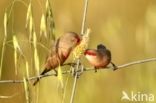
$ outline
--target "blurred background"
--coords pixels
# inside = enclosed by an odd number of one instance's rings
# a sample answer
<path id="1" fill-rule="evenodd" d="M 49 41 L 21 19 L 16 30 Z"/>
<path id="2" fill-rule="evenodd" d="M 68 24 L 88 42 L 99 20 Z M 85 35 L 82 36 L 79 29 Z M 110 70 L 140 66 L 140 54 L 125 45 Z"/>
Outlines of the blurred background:
<path id="1" fill-rule="evenodd" d="M 133 61 L 143 59 L 156 57 L 156 1 L 154 0 L 89 0 L 89 5 L 88 9 L 86 27 L 90 28 L 91 30 L 89 45 L 89 48 L 96 48 L 96 45 L 100 43 L 104 44 L 111 50 L 113 62 L 117 65 L 119 65 Z M 145 93 L 149 94 L 151 93 L 156 96 L 156 62 L 151 62 L 132 66 L 115 71 L 109 70 L 101 70 L 96 73 L 93 71 L 88 72 L 84 72 L 78 80 L 75 94 L 74 103 L 129 103 L 129 101 L 121 101 L 122 91 L 125 91 L 130 94 L 131 91 Z M 68 31 L 72 31 L 80 33 L 81 29 L 81 25 L 83 12 L 84 2 L 83 0 L 48 0 L 50 1 L 53 12 L 54 19 L 56 27 L 56 36 L 58 37 L 64 32 Z M 35 76 L 34 69 L 32 68 L 34 64 L 32 62 L 32 49 L 27 41 L 29 34 L 25 28 L 27 11 L 29 0 L 15 0 L 17 1 L 14 5 L 12 9 L 11 17 L 8 21 L 8 32 L 7 41 L 12 40 L 12 36 L 16 34 L 20 46 L 30 66 L 29 71 L 29 76 Z M 52 76 L 40 80 L 40 84 L 36 87 L 32 87 L 30 82 L 30 98 L 33 103 L 61 103 L 64 93 L 60 86 L 57 78 Z M 13 45 L 10 41 L 5 47 L 4 58 L 3 62 L 2 75 L 2 80 L 13 79 L 22 79 L 25 74 L 25 63 L 23 59 L 19 56 L 18 63 L 18 75 L 15 74 L 14 58 L 14 54 Z M 5 96 L 14 95 L 13 97 L 8 99 L 0 98 L 0 103 L 24 103 L 26 102 L 23 84 L 17 83 L 5 83 L 0 85 L 0 96 Z M 45 0 L 32 0 L 33 16 L 35 28 L 37 37 L 39 37 L 39 33 L 41 17 L 45 10 Z M 4 19 L 4 15 L 5 11 L 14 0 L 0 0 L 0 55 L 2 52 L 2 48 L 4 36 L 4 29 L 3 25 Z M 66 84 L 66 80 L 68 79 L 68 82 L 66 86 L 65 93 L 64 103 L 69 103 L 70 99 L 73 81 L 73 77 L 70 75 L 63 75 L 64 84 Z M 46 50 L 38 46 L 38 51 L 40 63 L 40 67 L 42 68 L 47 54 Z M 88 68 L 92 68 L 84 58 L 82 63 Z M 42 43 L 47 47 L 51 44 L 45 40 L 41 41 L 37 40 Z M 144 101 L 143 103 L 149 103 L 145 101 Z"/>

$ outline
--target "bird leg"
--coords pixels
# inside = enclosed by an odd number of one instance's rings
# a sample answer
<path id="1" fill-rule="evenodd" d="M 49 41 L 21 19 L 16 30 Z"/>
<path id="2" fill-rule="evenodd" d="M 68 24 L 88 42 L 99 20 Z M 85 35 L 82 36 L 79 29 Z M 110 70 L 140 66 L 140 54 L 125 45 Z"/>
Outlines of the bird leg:
<path id="1" fill-rule="evenodd" d="M 96 74 L 98 69 L 97 67 L 94 67 L 95 71 Z"/>
<path id="2" fill-rule="evenodd" d="M 113 67 L 113 69 L 114 71 L 118 69 L 118 68 L 112 61 L 111 63 Z"/>
<path id="3" fill-rule="evenodd" d="M 74 64 L 73 67 L 74 65 L 76 68 L 74 69 L 73 69 L 72 73 L 73 71 L 73 75 L 74 77 L 77 73 L 77 77 L 78 79 L 83 72 L 84 70 L 84 68 L 81 63 L 80 61 L 79 64 L 75 63 L 72 64 Z M 78 65 L 82 67 L 78 67 L 78 68 L 76 66 Z M 78 69 L 77 70 L 75 69 L 77 68 Z M 72 66 L 72 65 L 71 65 L 71 66 Z"/>
<path id="4" fill-rule="evenodd" d="M 53 69 L 55 73 L 55 76 L 58 76 L 58 71 L 55 69 Z"/>

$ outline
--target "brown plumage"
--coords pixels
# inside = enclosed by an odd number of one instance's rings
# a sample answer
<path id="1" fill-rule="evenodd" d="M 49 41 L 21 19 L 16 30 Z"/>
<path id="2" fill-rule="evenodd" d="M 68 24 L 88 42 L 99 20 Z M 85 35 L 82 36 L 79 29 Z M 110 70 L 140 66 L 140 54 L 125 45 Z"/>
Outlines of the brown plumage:
<path id="1" fill-rule="evenodd" d="M 115 71 L 116 67 L 111 61 L 111 53 L 104 45 L 100 44 L 97 46 L 97 49 L 87 49 L 84 54 L 87 59 L 91 65 L 93 65 L 95 67 L 95 71 L 97 71 L 98 68 L 103 68 L 107 67 L 107 66 L 110 62 L 113 66 Z"/>
<path id="2" fill-rule="evenodd" d="M 40 74 L 43 75 L 51 70 L 55 70 L 55 71 L 57 75 L 56 67 L 58 67 L 58 66 L 63 64 L 68 57 L 72 50 L 74 48 L 80 43 L 80 39 L 79 35 L 73 32 L 68 32 L 66 33 L 59 38 L 57 39 L 52 48 L 50 53 L 47 58 L 46 63 L 45 63 L 43 72 Z M 39 81 L 39 77 L 34 83 L 33 85 L 37 85 L 35 84 Z"/>

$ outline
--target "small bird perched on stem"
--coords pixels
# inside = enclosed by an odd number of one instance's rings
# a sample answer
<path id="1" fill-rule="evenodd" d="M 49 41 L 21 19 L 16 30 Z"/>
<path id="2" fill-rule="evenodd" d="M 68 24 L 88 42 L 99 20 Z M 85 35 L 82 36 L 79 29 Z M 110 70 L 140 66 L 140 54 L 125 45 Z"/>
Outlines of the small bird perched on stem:
<path id="1" fill-rule="evenodd" d="M 97 69 L 102 68 L 106 68 L 109 63 L 111 63 L 113 66 L 113 70 L 116 70 L 117 69 L 117 65 L 116 67 L 115 64 L 111 62 L 111 53 L 103 44 L 99 44 L 98 46 L 97 44 L 97 49 L 89 49 L 85 50 L 84 54 L 87 59 L 91 65 L 93 65 L 95 69 L 95 72 L 97 72 Z"/>
<path id="2" fill-rule="evenodd" d="M 52 48 L 51 51 L 48 56 L 46 60 L 46 62 L 44 66 L 44 69 L 40 75 L 43 75 L 51 70 L 54 70 L 56 73 L 57 76 L 57 72 L 56 67 L 63 65 L 63 64 L 68 57 L 72 50 L 79 44 L 81 40 L 79 35 L 76 33 L 72 32 L 68 32 L 66 33 L 59 38 L 57 39 Z M 39 78 L 32 84 L 35 85 L 36 85 L 36 84 L 39 80 Z"/>

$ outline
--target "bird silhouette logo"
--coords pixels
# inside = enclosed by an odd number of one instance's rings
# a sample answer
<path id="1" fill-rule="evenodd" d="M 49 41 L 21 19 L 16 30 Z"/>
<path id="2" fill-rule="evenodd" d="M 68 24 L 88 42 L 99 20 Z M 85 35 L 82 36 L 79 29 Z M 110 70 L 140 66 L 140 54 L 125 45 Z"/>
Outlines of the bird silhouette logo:
<path id="1" fill-rule="evenodd" d="M 130 102 L 130 99 L 128 95 L 125 91 L 122 91 L 122 96 L 121 100 L 129 100 Z"/>

